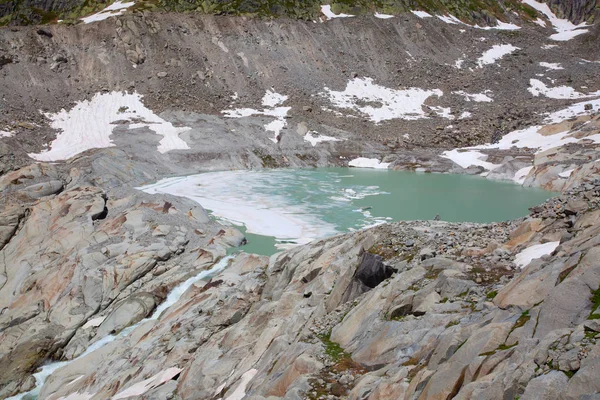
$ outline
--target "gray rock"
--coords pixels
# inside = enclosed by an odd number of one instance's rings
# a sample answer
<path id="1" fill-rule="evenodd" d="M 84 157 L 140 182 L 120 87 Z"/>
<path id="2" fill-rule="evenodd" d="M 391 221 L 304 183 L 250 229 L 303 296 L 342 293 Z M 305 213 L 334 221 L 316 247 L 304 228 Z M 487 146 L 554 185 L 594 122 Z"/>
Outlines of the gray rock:
<path id="1" fill-rule="evenodd" d="M 563 393 L 569 380 L 567 376 L 562 371 L 551 370 L 550 372 L 533 379 L 529 382 L 523 394 L 520 398 L 523 400 L 538 400 L 542 399 L 547 400 L 562 400 L 564 395 Z"/>
<path id="2" fill-rule="evenodd" d="M 110 334 L 115 334 L 121 331 L 121 330 L 138 322 L 150 314 L 156 305 L 154 296 L 149 293 L 137 293 L 124 301 L 104 320 L 98 329 L 96 336 L 100 338 L 104 337 Z"/>

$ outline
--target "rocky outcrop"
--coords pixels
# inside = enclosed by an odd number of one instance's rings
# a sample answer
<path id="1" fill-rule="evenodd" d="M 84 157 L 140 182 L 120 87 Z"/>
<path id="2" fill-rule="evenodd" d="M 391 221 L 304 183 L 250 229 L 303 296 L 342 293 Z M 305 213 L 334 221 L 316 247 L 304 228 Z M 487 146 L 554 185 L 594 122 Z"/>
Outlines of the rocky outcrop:
<path id="1" fill-rule="evenodd" d="M 551 8 L 559 18 L 567 19 L 577 24 L 584 22 L 589 23 L 593 23 L 598 21 L 598 17 L 600 13 L 598 9 L 598 2 L 595 0 L 547 0 L 547 2 Z"/>
<path id="2" fill-rule="evenodd" d="M 2 215 L 2 237 L 3 247 L 0 251 L 0 397 L 32 384 L 24 378 L 42 362 L 72 341 L 64 356 L 72 357 L 81 353 L 89 343 L 97 339 L 86 330 L 86 339 L 75 335 L 90 320 L 105 316 L 96 333 L 101 337 L 115 333 L 147 316 L 172 285 L 197 270 L 205 267 L 224 254 L 226 247 L 239 244 L 239 232 L 226 232 L 210 221 L 202 207 L 177 200 L 172 202 L 156 197 L 150 199 L 141 194 L 113 196 L 113 192 L 94 186 L 79 183 L 69 177 L 70 184 L 63 184 L 65 178 L 56 169 L 37 164 L 4 176 L 0 181 L 7 199 Z M 182 254 L 189 243 L 197 247 L 195 251 Z M 184 226 L 194 226 L 196 232 Z M 181 257 L 191 259 L 181 262 Z"/>
<path id="3" fill-rule="evenodd" d="M 77 394 L 91 399 L 120 398 L 133 394 L 145 398 L 291 398 L 407 399 L 454 398 L 466 399 L 529 398 L 575 398 L 598 391 L 594 373 L 598 367 L 598 327 L 594 319 L 600 275 L 597 263 L 599 225 L 594 223 L 600 202 L 600 186 L 590 183 L 535 208 L 530 217 L 510 223 L 484 225 L 435 222 L 408 222 L 385 225 L 304 245 L 267 258 L 242 253 L 234 258 L 225 270 L 191 286 L 178 301 L 154 319 L 145 320 L 125 334 L 55 371 L 42 388 L 40 399 L 56 399 Z M 138 294 L 116 305 L 104 320 L 81 327 L 66 349 L 72 348 L 75 341 L 116 331 L 115 323 L 124 308 L 133 307 L 145 315 L 151 307 L 132 306 L 141 298 L 148 299 L 149 282 L 142 285 Z M 533 245 L 551 241 L 561 242 L 554 251 L 528 263 L 522 270 L 514 264 L 512 256 Z M 363 290 L 346 295 L 358 280 L 364 285 Z"/>

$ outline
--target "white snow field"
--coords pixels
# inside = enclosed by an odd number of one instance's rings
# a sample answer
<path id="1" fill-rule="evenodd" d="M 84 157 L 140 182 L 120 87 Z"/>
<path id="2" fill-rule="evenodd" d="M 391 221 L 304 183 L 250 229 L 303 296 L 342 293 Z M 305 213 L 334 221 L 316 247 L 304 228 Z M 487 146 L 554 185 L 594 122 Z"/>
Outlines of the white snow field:
<path id="1" fill-rule="evenodd" d="M 157 150 L 162 153 L 178 149 L 189 149 L 189 145 L 178 136 L 191 129 L 186 127 L 177 127 L 156 115 L 141 102 L 142 95 L 135 93 L 112 92 L 108 93 L 97 93 L 92 99 L 79 102 L 69 111 L 63 109 L 57 113 L 48 113 L 44 115 L 51 120 L 50 126 L 60 131 L 55 139 L 51 142 L 50 149 L 37 154 L 28 154 L 36 160 L 49 162 L 68 159 L 87 150 L 114 146 L 111 137 L 117 121 L 123 122 L 131 129 L 146 127 L 163 137 L 158 146 Z"/>
<path id="2" fill-rule="evenodd" d="M 343 13 L 337 14 L 333 13 L 331 9 L 331 5 L 322 5 L 321 7 L 321 11 L 323 15 L 325 15 L 326 19 L 328 20 L 336 18 L 345 18 L 354 17 L 354 15 L 344 14 Z"/>
<path id="3" fill-rule="evenodd" d="M 430 18 L 434 17 L 430 14 L 424 11 L 415 10 L 410 12 L 412 12 L 412 13 L 420 18 Z"/>
<path id="4" fill-rule="evenodd" d="M 504 44 L 502 45 L 495 45 L 491 48 L 483 53 L 481 57 L 477 61 L 479 69 L 486 65 L 494 64 L 499 60 L 505 56 L 517 50 L 521 49 L 509 44 Z"/>
<path id="5" fill-rule="evenodd" d="M 394 18 L 394 15 L 384 14 L 376 12 L 375 12 L 374 16 L 377 18 L 382 19 L 387 19 Z"/>
<path id="6" fill-rule="evenodd" d="M 379 123 L 383 121 L 394 119 L 414 120 L 428 118 L 423 108 L 425 101 L 432 96 L 442 97 L 443 93 L 440 89 L 427 90 L 416 88 L 400 89 L 400 90 L 388 88 L 374 83 L 372 78 L 355 78 L 348 82 L 344 91 L 335 91 L 326 87 L 322 95 L 328 98 L 331 103 L 337 108 L 353 110 L 362 114 L 369 118 L 372 122 Z M 451 119 L 450 110 L 445 108 L 437 107 L 430 107 L 440 116 Z M 365 102 L 374 104 L 365 106 Z"/>
<path id="7" fill-rule="evenodd" d="M 492 91 L 487 90 L 482 93 L 475 93 L 471 94 L 464 91 L 456 91 L 451 93 L 453 93 L 461 96 L 466 100 L 464 101 L 485 102 L 494 102 L 492 101 L 494 100 L 485 93 L 489 93 Z"/>
<path id="8" fill-rule="evenodd" d="M 522 269 L 528 265 L 533 260 L 550 254 L 557 248 L 560 243 L 559 241 L 555 241 L 531 246 L 523 250 L 515 256 L 515 264 Z"/>
<path id="9" fill-rule="evenodd" d="M 360 168 L 383 169 L 387 169 L 390 163 L 383 163 L 377 159 L 371 158 L 360 157 L 350 161 L 348 165 L 351 167 Z"/>
<path id="10" fill-rule="evenodd" d="M 314 148 L 318 143 L 327 142 L 333 142 L 342 141 L 342 139 L 340 139 L 333 137 L 324 135 L 320 135 L 316 132 L 314 131 L 310 131 L 306 133 L 306 135 L 302 138 L 306 141 L 310 143 Z"/>
<path id="11" fill-rule="evenodd" d="M 123 14 L 127 9 L 135 4 L 135 2 L 126 2 L 124 3 L 119 0 L 110 5 L 101 11 L 97 13 L 80 19 L 86 24 L 101 21 L 113 16 L 117 16 Z"/>
<path id="12" fill-rule="evenodd" d="M 526 4 L 535 9 L 546 16 L 546 17 L 552 25 L 556 33 L 550 36 L 550 39 L 557 41 L 567 41 L 577 36 L 588 32 L 588 29 L 580 29 L 588 26 L 585 22 L 578 25 L 575 25 L 568 20 L 558 18 L 551 10 L 547 4 L 539 2 L 535 0 L 522 0 L 522 3 Z"/>
<path id="13" fill-rule="evenodd" d="M 284 127 L 287 125 L 285 118 L 291 107 L 281 107 L 279 106 L 289 98 L 272 90 L 267 90 L 262 99 L 262 105 L 265 107 L 262 111 L 250 108 L 232 109 L 222 111 L 225 116 L 231 118 L 238 118 L 261 115 L 275 118 L 276 119 L 265 125 L 265 130 L 268 131 L 273 132 L 273 136 L 268 139 L 277 144 L 279 135 Z"/>
<path id="14" fill-rule="evenodd" d="M 590 93 L 586 94 L 578 92 L 574 88 L 567 86 L 548 87 L 544 82 L 536 79 L 530 79 L 530 86 L 528 90 L 533 96 L 537 97 L 541 95 L 553 99 L 578 99 L 598 97 L 600 96 L 600 91 Z"/>
<path id="15" fill-rule="evenodd" d="M 540 62 L 539 65 L 547 69 L 548 70 L 564 70 L 560 63 L 556 63 Z"/>

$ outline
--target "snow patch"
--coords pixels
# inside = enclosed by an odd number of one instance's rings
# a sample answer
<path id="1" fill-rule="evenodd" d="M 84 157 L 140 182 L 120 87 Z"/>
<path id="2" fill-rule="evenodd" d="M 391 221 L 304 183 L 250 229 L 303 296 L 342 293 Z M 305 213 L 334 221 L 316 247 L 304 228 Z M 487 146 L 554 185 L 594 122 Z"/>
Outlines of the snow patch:
<path id="1" fill-rule="evenodd" d="M 465 60 L 464 59 L 460 59 L 455 62 L 454 67 L 457 69 L 461 69 L 463 64 Z"/>
<path id="2" fill-rule="evenodd" d="M 191 129 L 186 127 L 177 127 L 156 115 L 141 102 L 142 95 L 135 93 L 131 94 L 119 92 L 97 93 L 92 99 L 79 102 L 69 111 L 63 110 L 57 113 L 49 113 L 43 114 L 51 120 L 50 126 L 60 131 L 55 139 L 50 145 L 50 149 L 37 154 L 28 154 L 36 160 L 49 162 L 68 159 L 87 150 L 98 148 L 105 148 L 115 146 L 110 138 L 116 125 L 117 121 L 126 123 L 130 129 L 145 127 L 164 137 L 160 140 L 157 150 L 161 153 L 179 149 L 185 150 L 191 148 L 178 136 Z"/>
<path id="3" fill-rule="evenodd" d="M 566 170 L 558 174 L 559 177 L 565 178 L 569 178 L 574 171 L 576 169 L 568 169 L 570 170 Z"/>
<path id="4" fill-rule="evenodd" d="M 459 117 L 459 119 L 466 119 L 471 117 L 472 115 L 472 113 L 467 111 L 464 111 Z"/>
<path id="5" fill-rule="evenodd" d="M 101 325 L 102 323 L 106 318 L 106 316 L 101 316 L 103 317 L 98 317 L 90 320 L 86 322 L 87 323 L 82 326 L 82 329 L 86 329 L 92 327 L 97 327 Z"/>
<path id="6" fill-rule="evenodd" d="M 322 13 L 327 19 L 328 20 L 336 18 L 343 18 L 354 17 L 354 15 L 344 14 L 343 13 L 339 14 L 334 14 L 332 10 L 330 5 L 322 5 L 321 7 L 321 11 Z"/>
<path id="7" fill-rule="evenodd" d="M 482 93 L 478 93 L 470 94 L 463 91 L 456 91 L 452 93 L 462 96 L 466 101 L 483 102 L 493 102 L 493 99 L 486 95 L 485 93 L 489 93 L 491 91 L 487 90 Z"/>
<path id="8" fill-rule="evenodd" d="M 101 11 L 97 13 L 80 19 L 86 24 L 101 21 L 113 16 L 121 15 L 125 13 L 126 9 L 134 5 L 136 2 L 125 2 L 117 1 L 112 4 Z"/>
<path id="9" fill-rule="evenodd" d="M 518 267 L 522 269 L 528 265 L 533 260 L 550 254 L 559 246 L 560 242 L 556 241 L 557 242 L 550 242 L 531 246 L 523 250 L 515 256 L 515 263 Z"/>
<path id="10" fill-rule="evenodd" d="M 376 18 L 383 19 L 387 19 L 394 18 L 394 15 L 382 14 L 377 12 L 376 11 L 374 15 Z"/>
<path id="11" fill-rule="evenodd" d="M 557 33 L 550 36 L 550 39 L 557 41 L 567 41 L 577 36 L 588 32 L 588 29 L 580 29 L 588 26 L 585 22 L 578 25 L 575 25 L 568 20 L 558 18 L 551 10 L 547 4 L 538 2 L 535 0 L 522 0 L 522 3 L 524 3 L 535 9 L 545 15 Z"/>
<path id="12" fill-rule="evenodd" d="M 432 15 L 424 11 L 414 10 L 413 9 L 412 13 L 418 17 L 423 19 L 424 18 L 431 18 L 432 16 Z"/>
<path id="13" fill-rule="evenodd" d="M 560 63 L 554 63 L 540 62 L 539 65 L 547 69 L 548 70 L 562 70 L 564 69 L 561 65 Z"/>
<path id="14" fill-rule="evenodd" d="M 496 26 L 488 26 L 470 25 L 464 22 L 449 13 L 448 15 L 437 16 L 439 19 L 448 24 L 457 25 L 462 25 L 477 29 L 486 30 L 507 30 L 512 31 L 521 29 L 522 28 L 514 24 L 508 23 L 503 22 L 498 20 Z M 465 31 L 461 30 L 461 34 Z M 485 40 L 485 38 L 482 39 Z"/>
<path id="15" fill-rule="evenodd" d="M 312 131 L 308 131 L 304 137 L 304 140 L 312 144 L 313 147 L 317 145 L 318 143 L 330 141 L 334 142 L 337 141 L 342 141 L 342 139 L 335 138 L 330 136 L 320 135 L 316 132 Z"/>
<path id="16" fill-rule="evenodd" d="M 543 82 L 539 80 L 535 79 L 530 79 L 530 86 L 528 90 L 533 96 L 537 97 L 541 95 L 549 98 L 556 99 L 577 99 L 597 97 L 600 96 L 600 91 L 595 92 L 587 94 L 580 93 L 573 88 L 568 86 L 558 86 L 553 88 L 549 87 Z"/>
<path id="17" fill-rule="evenodd" d="M 273 132 L 274 136 L 268 139 L 278 144 L 280 133 L 287 124 L 285 118 L 291 107 L 281 107 L 279 106 L 289 98 L 289 97 L 278 93 L 273 90 L 267 90 L 262 99 L 262 104 L 265 108 L 262 111 L 260 110 L 248 108 L 232 109 L 222 111 L 225 116 L 231 118 L 238 118 L 261 115 L 277 118 L 264 126 L 266 131 Z"/>
<path id="18" fill-rule="evenodd" d="M 546 50 L 550 50 L 550 49 L 558 47 L 558 45 L 550 44 L 545 45 L 541 46 L 542 49 Z"/>
<path id="19" fill-rule="evenodd" d="M 521 27 L 517 26 L 517 25 L 509 23 L 505 23 L 503 22 L 498 20 L 496 26 L 485 26 L 481 27 L 477 25 L 473 26 L 475 28 L 485 30 L 502 30 L 513 31 L 521 29 Z"/>
<path id="20" fill-rule="evenodd" d="M 444 152 L 441 157 L 449 159 L 463 168 L 467 168 L 473 166 L 480 166 L 487 170 L 492 170 L 497 168 L 500 166 L 486 161 L 488 156 L 478 151 L 469 150 L 465 151 L 460 151 L 460 149 L 455 149 L 448 151 Z"/>
<path id="21" fill-rule="evenodd" d="M 514 177 L 513 178 L 514 181 L 522 185 L 525 181 L 526 178 L 529 173 L 533 168 L 533 166 L 529 166 L 521 169 L 516 172 Z"/>
<path id="22" fill-rule="evenodd" d="M 360 157 L 350 161 L 348 165 L 351 167 L 361 168 L 382 169 L 387 169 L 390 163 L 383 163 L 377 159 L 373 159 Z"/>
<path id="23" fill-rule="evenodd" d="M 246 395 L 245 391 L 248 384 L 258 372 L 256 369 L 250 369 L 242 375 L 240 379 L 240 383 L 232 394 L 225 398 L 225 400 L 242 400 Z"/>
<path id="24" fill-rule="evenodd" d="M 148 391 L 157 387 L 169 381 L 183 370 L 179 368 L 173 367 L 156 374 L 150 378 L 137 383 L 122 391 L 113 396 L 111 400 L 127 399 L 125 398 L 141 396 Z"/>
<path id="25" fill-rule="evenodd" d="M 450 14 L 446 15 L 438 15 L 437 18 L 448 24 L 456 25 L 457 24 L 465 24 L 457 18 Z"/>
<path id="26" fill-rule="evenodd" d="M 10 131 L 6 131 L 0 130 L 0 138 L 6 138 L 11 137 L 15 134 L 14 133 Z"/>
<path id="27" fill-rule="evenodd" d="M 481 68 L 486 65 L 494 64 L 496 61 L 513 52 L 520 49 L 520 48 L 514 46 L 509 44 L 508 45 L 495 45 L 490 49 L 484 52 L 481 57 L 477 61 L 478 67 Z"/>
<path id="28" fill-rule="evenodd" d="M 393 119 L 415 120 L 427 118 L 423 106 L 425 101 L 432 96 L 442 97 L 443 93 L 440 89 L 428 90 L 413 88 L 398 90 L 389 88 L 375 84 L 371 78 L 356 78 L 348 82 L 345 91 L 335 91 L 326 87 L 322 95 L 328 98 L 335 107 L 357 111 L 366 116 L 375 123 Z M 437 107 L 430 107 L 443 116 L 448 116 L 450 110 Z"/>

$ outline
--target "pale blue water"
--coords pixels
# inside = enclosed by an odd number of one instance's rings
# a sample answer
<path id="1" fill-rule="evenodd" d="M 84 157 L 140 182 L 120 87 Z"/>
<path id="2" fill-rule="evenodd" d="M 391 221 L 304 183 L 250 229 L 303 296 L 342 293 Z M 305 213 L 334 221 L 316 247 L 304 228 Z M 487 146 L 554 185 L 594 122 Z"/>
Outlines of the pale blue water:
<path id="1" fill-rule="evenodd" d="M 524 188 L 514 183 L 493 181 L 478 177 L 449 174 L 430 174 L 383 170 L 336 168 L 319 168 L 315 169 L 251 171 L 222 171 L 177 178 L 169 178 L 140 189 L 152 193 L 162 192 L 188 197 L 197 201 L 219 218 L 227 220 L 241 227 L 246 232 L 248 244 L 243 251 L 269 255 L 290 244 L 304 243 L 310 240 L 362 228 L 384 222 L 407 220 L 427 220 L 439 215 L 441 220 L 453 222 L 494 222 L 508 220 L 527 215 L 528 208 L 541 203 L 555 194 L 540 189 Z"/>

